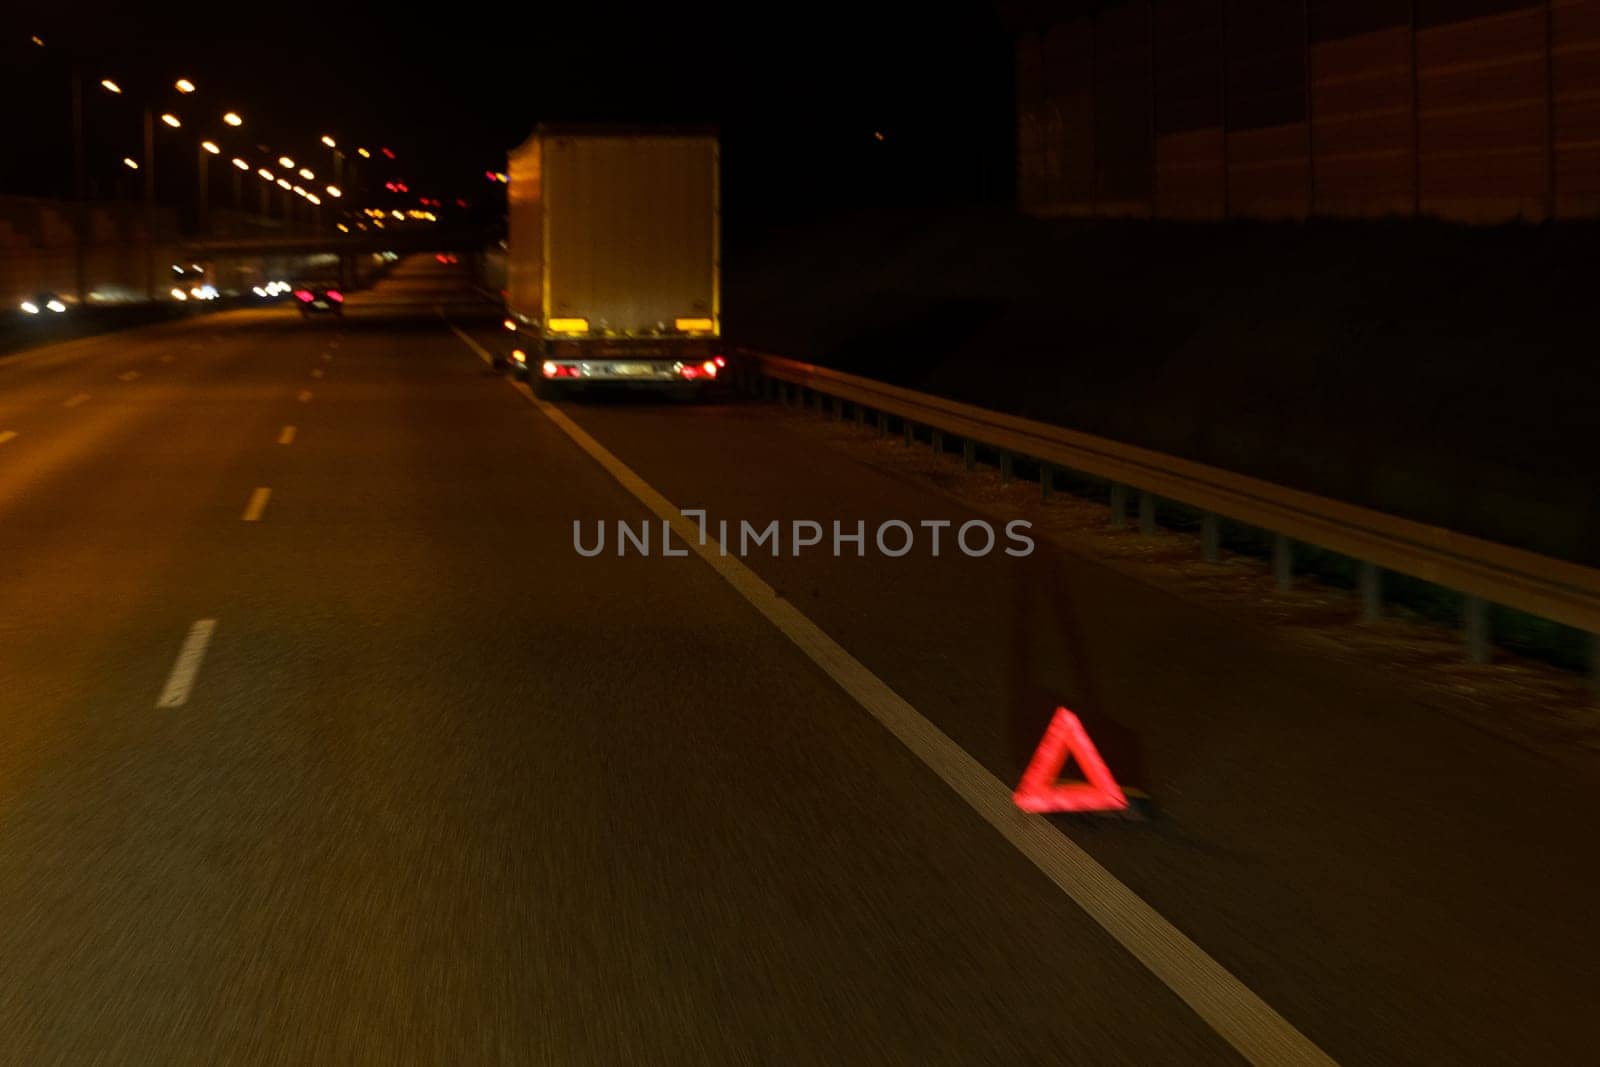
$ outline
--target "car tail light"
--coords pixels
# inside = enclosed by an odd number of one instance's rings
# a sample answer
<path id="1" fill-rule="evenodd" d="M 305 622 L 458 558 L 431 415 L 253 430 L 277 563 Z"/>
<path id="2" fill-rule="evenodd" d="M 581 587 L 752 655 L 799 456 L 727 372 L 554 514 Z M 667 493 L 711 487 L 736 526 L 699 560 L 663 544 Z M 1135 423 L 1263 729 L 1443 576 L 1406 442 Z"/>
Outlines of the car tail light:
<path id="1" fill-rule="evenodd" d="M 328 298 L 337 303 L 342 303 L 344 298 L 341 292 L 334 290 L 329 290 L 327 293 Z"/>
<path id="2" fill-rule="evenodd" d="M 522 364 L 526 364 L 526 354 L 524 350 L 520 349 L 514 349 L 511 354 L 511 358 L 517 363 Z"/>
<path id="3" fill-rule="evenodd" d="M 309 290 L 294 290 L 294 296 L 302 302 L 308 303 L 312 301 L 313 295 Z"/>
<path id="4" fill-rule="evenodd" d="M 701 368 L 705 376 L 709 378 L 715 378 L 719 369 L 717 364 L 714 360 L 703 363 Z"/>
<path id="5" fill-rule="evenodd" d="M 726 366 L 726 358 L 718 354 L 713 361 L 719 369 Z"/>
<path id="6" fill-rule="evenodd" d="M 683 365 L 679 370 L 680 376 L 688 380 L 693 380 L 702 376 L 702 370 L 699 365 Z"/>

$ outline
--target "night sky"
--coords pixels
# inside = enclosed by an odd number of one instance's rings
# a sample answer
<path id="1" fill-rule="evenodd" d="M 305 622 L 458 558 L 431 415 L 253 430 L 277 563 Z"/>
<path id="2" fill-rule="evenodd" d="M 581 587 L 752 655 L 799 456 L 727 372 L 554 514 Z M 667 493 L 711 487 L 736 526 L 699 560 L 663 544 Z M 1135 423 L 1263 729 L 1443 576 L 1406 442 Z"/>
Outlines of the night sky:
<path id="1" fill-rule="evenodd" d="M 88 77 L 91 169 L 101 196 L 114 194 L 122 154 L 139 155 L 139 110 L 91 87 L 107 72 L 125 83 L 132 98 L 140 81 L 164 87 L 156 99 L 186 116 L 240 110 L 251 136 L 222 142 L 229 153 L 250 142 L 301 158 L 329 158 L 315 141 L 325 131 L 344 142 L 393 147 L 392 175 L 418 190 L 492 209 L 493 189 L 483 176 L 540 121 L 713 122 L 723 130 L 726 202 L 734 217 L 784 216 L 879 204 L 965 204 L 1007 201 L 1013 188 L 1011 45 L 993 5 L 983 2 L 945 5 L 915 21 L 898 5 L 809 4 L 773 18 L 774 7 L 661 5 L 646 9 L 588 4 L 527 9 L 519 24 L 478 7 L 439 5 L 423 16 L 407 16 L 409 5 L 263 5 L 245 20 L 216 7 L 151 10 L 145 5 L 70 5 L 70 18 L 44 17 L 36 27 L 15 25 L 3 51 L 8 140 L 17 148 L 2 164 L 0 192 L 59 196 L 70 188 L 69 58 L 80 58 Z M 192 195 L 196 130 L 161 131 L 157 180 L 163 202 Z M 164 88 L 181 74 L 199 83 L 200 92 L 184 101 Z M 34 32 L 46 41 L 42 50 L 27 41 Z"/>

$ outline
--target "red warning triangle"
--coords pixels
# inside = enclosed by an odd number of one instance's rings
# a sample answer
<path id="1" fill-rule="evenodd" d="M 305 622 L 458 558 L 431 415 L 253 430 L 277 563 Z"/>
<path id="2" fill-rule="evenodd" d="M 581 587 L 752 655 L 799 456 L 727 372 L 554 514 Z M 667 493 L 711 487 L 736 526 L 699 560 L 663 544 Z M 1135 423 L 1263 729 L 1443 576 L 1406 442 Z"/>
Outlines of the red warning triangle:
<path id="1" fill-rule="evenodd" d="M 1014 802 L 1021 810 L 1034 813 L 1058 811 L 1083 812 L 1124 810 L 1129 807 L 1128 799 L 1115 780 L 1075 714 L 1065 707 L 1058 707 L 1014 794 Z M 1069 758 L 1074 758 L 1087 780 L 1060 782 L 1059 776 Z"/>

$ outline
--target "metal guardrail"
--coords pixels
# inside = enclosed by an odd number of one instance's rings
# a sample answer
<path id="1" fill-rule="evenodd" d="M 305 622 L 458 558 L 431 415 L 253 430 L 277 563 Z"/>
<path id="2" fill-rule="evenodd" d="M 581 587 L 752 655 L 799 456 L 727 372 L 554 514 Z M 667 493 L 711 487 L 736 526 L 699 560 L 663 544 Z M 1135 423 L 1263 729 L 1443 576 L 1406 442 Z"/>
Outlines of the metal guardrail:
<path id="1" fill-rule="evenodd" d="M 739 379 L 747 388 L 787 400 L 790 387 L 854 404 L 859 420 L 872 411 L 880 432 L 887 432 L 887 415 L 901 420 L 909 440 L 915 426 L 962 439 L 970 468 L 977 444 L 998 452 L 1007 475 L 1014 456 L 1040 462 L 1042 491 L 1049 493 L 1055 467 L 1111 481 L 1115 522 L 1125 517 L 1127 486 L 1139 493 L 1141 527 L 1153 529 L 1155 498 L 1169 499 L 1203 512 L 1202 539 L 1207 559 L 1217 558 L 1219 517 L 1255 526 L 1275 535 L 1274 568 L 1280 587 L 1289 586 L 1292 540 L 1346 555 L 1361 564 L 1360 587 L 1366 616 L 1375 618 L 1382 609 L 1381 569 L 1418 578 L 1463 594 L 1468 658 L 1481 663 L 1489 658 L 1488 604 L 1498 604 L 1589 633 L 1592 681 L 1600 690 L 1600 570 L 1518 549 L 1122 443 L 789 359 L 740 349 Z"/>

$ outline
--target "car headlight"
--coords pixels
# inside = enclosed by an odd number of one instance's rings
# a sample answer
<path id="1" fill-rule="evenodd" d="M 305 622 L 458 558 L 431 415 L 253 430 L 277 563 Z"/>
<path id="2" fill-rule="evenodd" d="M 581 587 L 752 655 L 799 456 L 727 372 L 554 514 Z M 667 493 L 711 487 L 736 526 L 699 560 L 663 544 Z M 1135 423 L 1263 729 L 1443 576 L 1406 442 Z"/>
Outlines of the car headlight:
<path id="1" fill-rule="evenodd" d="M 66 309 L 66 305 L 58 299 L 51 299 L 46 306 L 51 312 L 58 313 L 63 313 Z"/>
<path id="2" fill-rule="evenodd" d="M 39 309 L 37 305 L 30 301 L 23 301 L 20 305 L 21 310 L 28 314 L 39 314 Z"/>

